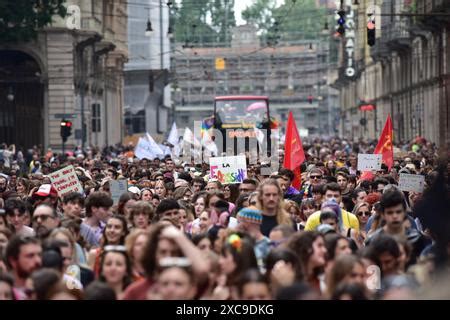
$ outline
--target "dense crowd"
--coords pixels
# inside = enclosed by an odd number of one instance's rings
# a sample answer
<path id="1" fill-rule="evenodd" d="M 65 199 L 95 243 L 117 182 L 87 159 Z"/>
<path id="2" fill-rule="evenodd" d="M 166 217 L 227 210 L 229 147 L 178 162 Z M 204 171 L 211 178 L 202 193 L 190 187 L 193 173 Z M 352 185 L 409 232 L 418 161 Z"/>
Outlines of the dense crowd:
<path id="1" fill-rule="evenodd" d="M 398 146 L 393 167 L 389 170 L 384 164 L 378 172 L 358 172 L 357 153 L 373 153 L 374 144 L 362 142 L 355 143 L 334 139 L 304 141 L 306 160 L 301 166 L 302 188 L 293 188 L 294 172 L 281 167 L 269 175 L 261 175 L 261 163 L 248 164 L 247 177 L 241 183 L 224 185 L 209 176 L 209 165 L 181 162 L 175 157 L 140 159 L 135 157 L 131 146 L 108 147 L 102 150 L 91 147 L 83 151 L 80 147 L 63 155 L 37 147 L 24 151 L 2 144 L 0 148 L 0 299 L 26 300 L 77 299 L 93 300 L 216 299 L 221 300 L 252 299 L 414 299 L 434 297 L 450 298 L 449 281 L 450 226 L 447 166 L 440 166 L 436 146 L 422 138 Z M 49 179 L 48 174 L 72 164 L 85 193 L 70 193 L 61 198 Z M 397 185 L 400 173 L 425 175 L 425 189 L 423 193 L 400 191 Z M 128 180 L 128 190 L 115 202 L 111 194 L 111 180 Z M 439 293 L 439 284 L 445 284 Z"/>

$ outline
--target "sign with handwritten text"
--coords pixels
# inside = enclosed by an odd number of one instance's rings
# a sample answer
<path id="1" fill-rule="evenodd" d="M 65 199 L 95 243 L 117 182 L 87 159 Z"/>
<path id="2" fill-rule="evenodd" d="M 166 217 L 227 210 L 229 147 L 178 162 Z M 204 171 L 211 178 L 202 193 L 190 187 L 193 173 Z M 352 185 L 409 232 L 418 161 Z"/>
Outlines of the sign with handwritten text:
<path id="1" fill-rule="evenodd" d="M 415 192 L 422 193 L 424 189 L 425 181 L 425 177 L 422 175 L 411 174 L 407 174 L 401 173 L 399 176 L 399 182 L 398 186 L 401 191 Z"/>
<path id="2" fill-rule="evenodd" d="M 74 192 L 81 193 L 79 194 L 84 194 L 83 188 L 78 179 L 78 177 L 73 166 L 71 165 L 60 170 L 53 172 L 48 175 L 54 188 L 57 190 L 58 196 L 62 198 L 69 193 Z"/>
<path id="3" fill-rule="evenodd" d="M 240 183 L 247 178 L 247 170 L 246 159 L 243 155 L 241 156 L 217 157 L 210 158 L 210 179 L 215 179 L 224 184 L 229 184 Z"/>
<path id="4" fill-rule="evenodd" d="M 374 170 L 377 171 L 381 169 L 382 158 L 382 154 L 358 154 L 358 162 L 357 169 L 360 171 L 370 171 Z"/>

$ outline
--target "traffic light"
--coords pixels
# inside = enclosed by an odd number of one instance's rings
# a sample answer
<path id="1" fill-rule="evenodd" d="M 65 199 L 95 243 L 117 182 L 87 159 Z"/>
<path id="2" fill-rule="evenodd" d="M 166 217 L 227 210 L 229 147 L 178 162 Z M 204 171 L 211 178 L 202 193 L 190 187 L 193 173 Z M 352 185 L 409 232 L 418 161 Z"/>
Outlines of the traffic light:
<path id="1" fill-rule="evenodd" d="M 367 24 L 367 42 L 369 46 L 373 46 L 375 45 L 376 37 L 376 33 L 375 22 L 374 20 L 370 18 Z"/>
<path id="2" fill-rule="evenodd" d="M 71 131 L 72 129 L 72 122 L 63 119 L 61 122 L 60 127 L 60 134 L 62 138 L 63 142 L 66 142 L 68 138 L 72 133 Z"/>
<path id="3" fill-rule="evenodd" d="M 336 13 L 339 15 L 339 19 L 337 21 L 337 29 L 336 29 L 338 33 L 342 35 L 345 34 L 346 15 L 346 12 L 343 10 L 340 10 Z"/>

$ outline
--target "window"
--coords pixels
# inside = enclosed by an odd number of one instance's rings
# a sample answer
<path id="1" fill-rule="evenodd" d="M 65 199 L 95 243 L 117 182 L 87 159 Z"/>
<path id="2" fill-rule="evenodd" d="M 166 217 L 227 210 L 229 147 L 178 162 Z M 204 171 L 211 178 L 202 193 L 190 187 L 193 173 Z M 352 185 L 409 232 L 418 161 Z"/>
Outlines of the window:
<path id="1" fill-rule="evenodd" d="M 92 132 L 101 132 L 101 115 L 100 104 L 96 103 L 94 104 L 92 104 Z"/>

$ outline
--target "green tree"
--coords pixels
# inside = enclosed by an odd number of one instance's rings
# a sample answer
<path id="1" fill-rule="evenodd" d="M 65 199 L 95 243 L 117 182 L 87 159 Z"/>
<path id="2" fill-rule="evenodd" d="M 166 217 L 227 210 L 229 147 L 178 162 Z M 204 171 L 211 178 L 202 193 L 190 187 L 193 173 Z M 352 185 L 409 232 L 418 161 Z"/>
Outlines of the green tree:
<path id="1" fill-rule="evenodd" d="M 182 0 L 178 6 L 173 6 L 171 10 L 171 25 L 174 29 L 175 41 L 181 43 L 198 46 L 202 44 L 216 42 L 217 34 L 215 30 L 207 23 L 207 19 L 209 12 L 209 0 L 198 0 L 194 1 L 188 0 Z"/>
<path id="2" fill-rule="evenodd" d="M 65 18 L 66 12 L 66 7 L 63 5 L 66 0 L 2 0 L 0 3 L 0 42 L 25 42 L 36 38 L 38 30 L 52 23 L 52 18 L 55 14 Z"/>
<path id="3" fill-rule="evenodd" d="M 234 11 L 234 0 L 213 0 L 210 5 L 209 10 L 211 14 L 212 26 L 218 34 L 218 38 L 217 39 L 219 43 L 230 44 L 231 40 L 231 33 L 230 31 L 232 27 L 236 26 L 235 14 Z"/>
<path id="4" fill-rule="evenodd" d="M 284 4 L 277 8 L 275 0 L 257 0 L 254 4 L 246 9 L 242 14 L 243 18 L 248 23 L 256 25 L 260 31 L 261 39 L 268 44 L 276 44 L 277 39 L 282 39 L 288 41 L 306 39 L 316 39 L 318 34 L 322 30 L 327 19 L 327 9 L 323 8 L 317 8 L 315 0 L 285 0 Z"/>

